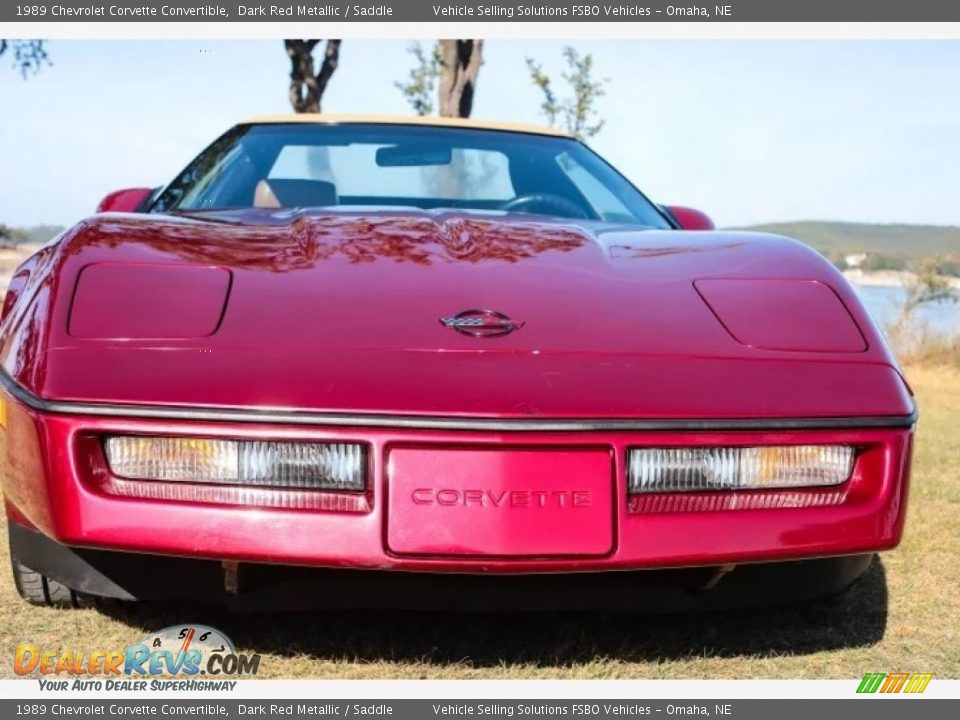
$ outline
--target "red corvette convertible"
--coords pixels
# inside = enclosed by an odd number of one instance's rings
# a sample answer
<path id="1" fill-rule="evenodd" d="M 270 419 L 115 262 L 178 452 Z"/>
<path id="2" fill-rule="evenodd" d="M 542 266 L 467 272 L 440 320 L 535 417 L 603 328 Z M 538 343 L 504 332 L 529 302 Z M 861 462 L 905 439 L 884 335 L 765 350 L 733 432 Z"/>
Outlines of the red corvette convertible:
<path id="1" fill-rule="evenodd" d="M 227 131 L 164 188 L 121 191 L 18 268 L 5 298 L 0 329 L 0 461 L 15 585 L 28 602 L 70 606 L 94 596 L 221 602 L 238 609 L 317 606 L 680 609 L 811 598 L 842 591 L 867 569 L 875 552 L 896 546 L 903 528 L 916 408 L 909 388 L 879 331 L 837 269 L 799 242 L 773 235 L 715 230 L 707 217 L 691 209 L 658 207 L 581 142 L 551 129 L 460 121 L 318 116 L 251 119 Z"/>

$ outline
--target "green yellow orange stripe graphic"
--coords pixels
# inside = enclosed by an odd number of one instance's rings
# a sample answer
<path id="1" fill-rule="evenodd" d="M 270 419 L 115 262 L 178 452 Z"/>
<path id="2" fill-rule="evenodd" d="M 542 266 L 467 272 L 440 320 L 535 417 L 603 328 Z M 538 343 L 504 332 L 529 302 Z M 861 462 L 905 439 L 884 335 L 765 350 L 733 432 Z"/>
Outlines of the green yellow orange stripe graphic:
<path id="1" fill-rule="evenodd" d="M 919 694 L 924 692 L 927 686 L 933 677 L 933 673 L 866 673 L 857 689 L 857 693 L 865 694 L 882 693 L 886 694 L 897 693 Z"/>

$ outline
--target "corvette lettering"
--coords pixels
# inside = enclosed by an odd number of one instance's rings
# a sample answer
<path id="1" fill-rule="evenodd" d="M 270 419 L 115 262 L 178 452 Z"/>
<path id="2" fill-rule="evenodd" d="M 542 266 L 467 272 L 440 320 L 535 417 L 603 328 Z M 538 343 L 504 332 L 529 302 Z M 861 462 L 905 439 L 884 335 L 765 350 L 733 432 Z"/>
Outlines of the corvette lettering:
<path id="1" fill-rule="evenodd" d="M 591 493 L 587 490 L 506 490 L 499 491 L 475 489 L 459 489 L 445 488 L 441 489 L 419 488 L 410 493 L 413 504 L 424 505 L 505 508 L 582 508 L 591 506 Z"/>

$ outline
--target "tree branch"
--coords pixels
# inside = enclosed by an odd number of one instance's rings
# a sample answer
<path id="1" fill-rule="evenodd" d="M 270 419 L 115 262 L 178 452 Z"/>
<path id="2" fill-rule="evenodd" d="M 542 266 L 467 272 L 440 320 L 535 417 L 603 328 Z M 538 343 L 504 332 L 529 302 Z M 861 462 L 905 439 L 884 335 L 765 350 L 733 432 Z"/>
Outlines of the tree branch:
<path id="1" fill-rule="evenodd" d="M 339 51 L 341 40 L 337 39 L 329 39 L 326 44 L 323 63 L 316 77 L 318 98 L 318 103 L 326 89 L 328 83 L 338 66 L 339 56 Z"/>
<path id="2" fill-rule="evenodd" d="M 439 114 L 444 117 L 469 117 L 471 113 L 477 78 L 482 64 L 482 54 L 483 40 L 442 40 L 438 42 L 440 59 Z"/>
<path id="3" fill-rule="evenodd" d="M 322 95 L 338 65 L 339 51 L 341 40 L 328 40 L 319 72 L 315 73 L 313 51 L 322 40 L 316 39 L 284 40 L 286 52 L 291 62 L 290 81 L 288 96 L 292 107 L 296 113 L 315 113 L 320 112 Z"/>
<path id="4" fill-rule="evenodd" d="M 35 75 L 44 65 L 51 65 L 43 40 L 11 40 L 1 39 L 0 44 L 0 56 L 11 49 L 14 56 L 14 67 L 19 70 L 25 79 L 31 71 Z"/>

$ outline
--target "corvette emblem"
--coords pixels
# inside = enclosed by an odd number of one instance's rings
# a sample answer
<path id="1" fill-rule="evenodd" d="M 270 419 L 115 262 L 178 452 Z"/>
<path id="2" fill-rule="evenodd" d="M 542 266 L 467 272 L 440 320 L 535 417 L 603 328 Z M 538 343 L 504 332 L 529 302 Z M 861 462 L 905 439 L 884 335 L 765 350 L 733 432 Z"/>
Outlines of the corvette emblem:
<path id="1" fill-rule="evenodd" d="M 523 327 L 524 323 L 515 321 L 503 313 L 487 309 L 474 309 L 461 312 L 454 316 L 440 318 L 441 324 L 460 333 L 480 338 L 487 337 L 495 337 L 508 334 Z"/>

